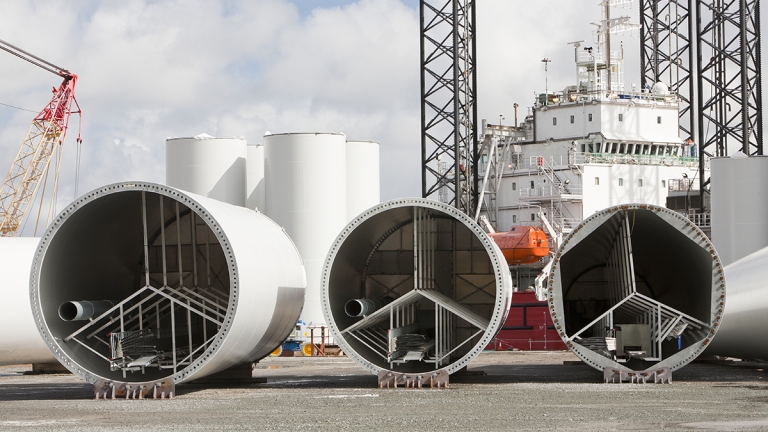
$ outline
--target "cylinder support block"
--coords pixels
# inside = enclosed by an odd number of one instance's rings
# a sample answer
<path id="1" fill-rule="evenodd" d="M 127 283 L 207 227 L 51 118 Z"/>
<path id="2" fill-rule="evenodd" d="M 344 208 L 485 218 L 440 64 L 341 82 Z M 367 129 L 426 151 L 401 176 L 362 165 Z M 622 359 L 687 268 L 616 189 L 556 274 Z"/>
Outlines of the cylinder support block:
<path id="1" fill-rule="evenodd" d="M 303 304 L 306 280 L 301 259 L 293 243 L 278 225 L 258 212 L 156 184 L 135 182 L 106 186 L 83 195 L 58 215 L 41 240 L 32 263 L 30 292 L 33 314 L 38 328 L 50 350 L 63 365 L 88 382 L 131 389 L 142 383 L 180 383 L 265 357 L 281 344 L 294 327 Z M 100 300 L 86 303 L 82 299 Z"/>
<path id="2" fill-rule="evenodd" d="M 414 198 L 396 200 L 374 206 L 360 214 L 337 237 L 324 264 L 321 289 L 323 312 L 335 340 L 347 355 L 368 371 L 377 374 L 389 371 L 399 374 L 452 373 L 464 367 L 488 345 L 505 321 L 511 301 L 512 285 L 509 269 L 499 248 L 473 220 L 453 207 L 434 201 Z M 377 304 L 382 305 L 378 309 L 366 308 Z"/>
<path id="3" fill-rule="evenodd" d="M 682 215 L 664 208 L 646 204 L 630 204 L 608 208 L 584 220 L 564 241 L 554 259 L 548 282 L 548 302 L 554 325 L 566 345 L 586 363 L 599 370 L 610 368 L 626 371 L 643 371 L 666 367 L 674 371 L 692 361 L 708 346 L 721 322 L 725 297 L 725 281 L 721 262 L 711 242 L 699 228 Z"/>

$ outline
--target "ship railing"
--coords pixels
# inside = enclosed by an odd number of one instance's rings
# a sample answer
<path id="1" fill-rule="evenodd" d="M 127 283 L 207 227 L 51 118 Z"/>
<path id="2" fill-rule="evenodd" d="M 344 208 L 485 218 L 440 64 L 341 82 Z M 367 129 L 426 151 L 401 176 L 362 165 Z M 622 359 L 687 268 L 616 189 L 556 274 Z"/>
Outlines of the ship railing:
<path id="1" fill-rule="evenodd" d="M 646 155 L 611 153 L 590 153 L 576 152 L 573 156 L 575 164 L 583 164 L 587 163 L 600 164 L 625 164 L 686 167 L 697 168 L 699 164 L 699 157 L 686 157 L 666 155 Z M 709 169 L 709 158 L 705 158 L 705 168 Z"/>
<path id="2" fill-rule="evenodd" d="M 515 169 L 521 169 L 540 170 L 542 167 L 547 166 L 554 170 L 567 170 L 571 166 L 575 165 L 577 161 L 574 157 L 575 153 L 569 150 L 568 154 L 553 155 L 547 156 L 535 155 L 516 161 Z"/>
<path id="3" fill-rule="evenodd" d="M 703 213 L 690 213 L 685 216 L 692 222 L 697 226 L 701 228 L 711 228 L 711 212 L 705 212 Z"/>
<path id="4" fill-rule="evenodd" d="M 592 50 L 592 52 L 588 51 L 577 51 L 577 63 L 582 64 L 596 62 L 599 64 L 605 63 L 606 55 L 605 51 Z M 621 51 L 611 51 L 611 60 L 615 62 L 620 62 L 623 58 Z"/>
<path id="5" fill-rule="evenodd" d="M 681 191 L 699 191 L 699 180 L 695 178 L 683 178 L 679 179 L 668 179 L 668 192 Z"/>
<path id="6" fill-rule="evenodd" d="M 582 186 L 569 184 L 566 191 L 564 187 L 551 184 L 546 185 L 530 188 L 521 188 L 519 191 L 520 198 L 526 199 L 549 198 L 561 198 L 569 196 L 578 196 L 582 195 Z"/>

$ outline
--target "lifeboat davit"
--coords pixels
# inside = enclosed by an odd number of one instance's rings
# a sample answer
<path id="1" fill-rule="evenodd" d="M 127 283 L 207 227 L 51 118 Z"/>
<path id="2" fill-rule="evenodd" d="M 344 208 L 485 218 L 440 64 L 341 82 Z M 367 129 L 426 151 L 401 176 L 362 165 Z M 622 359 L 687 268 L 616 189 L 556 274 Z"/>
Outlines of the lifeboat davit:
<path id="1" fill-rule="evenodd" d="M 522 264 L 531 264 L 548 255 L 549 251 L 548 241 L 545 233 L 541 228 L 532 226 L 514 226 L 508 232 L 496 233 L 490 233 L 489 235 L 500 248 L 509 265 Z"/>

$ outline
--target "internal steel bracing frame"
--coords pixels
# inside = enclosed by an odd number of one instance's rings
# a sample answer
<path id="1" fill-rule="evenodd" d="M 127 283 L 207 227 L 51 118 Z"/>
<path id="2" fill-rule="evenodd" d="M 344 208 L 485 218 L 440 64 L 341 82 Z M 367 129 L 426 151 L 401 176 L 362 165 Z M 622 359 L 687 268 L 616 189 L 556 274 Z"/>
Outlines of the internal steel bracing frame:
<path id="1" fill-rule="evenodd" d="M 700 171 L 704 170 L 705 156 L 725 156 L 732 152 L 741 151 L 747 155 L 762 155 L 762 101 L 761 92 L 760 19 L 759 0 L 709 0 L 697 2 L 697 43 L 698 61 L 697 65 L 698 81 L 698 129 L 700 156 Z M 703 194 L 710 181 L 708 176 L 700 176 L 700 186 Z"/>
<path id="2" fill-rule="evenodd" d="M 475 167 L 478 157 L 476 140 L 477 132 L 476 77 L 475 0 L 420 0 L 421 29 L 422 181 L 422 197 L 439 199 L 472 216 L 477 205 L 478 177 Z"/>
<path id="3" fill-rule="evenodd" d="M 208 225 L 187 207 L 163 197 L 142 192 L 141 213 L 143 228 L 143 258 L 141 264 L 141 287 L 105 312 L 84 324 L 64 339 L 65 343 L 74 342 L 84 347 L 109 364 L 112 371 L 121 371 L 124 379 L 127 372 L 139 371 L 143 374 L 147 368 L 170 369 L 174 374 L 200 357 L 212 343 L 225 321 L 229 302 L 226 277 L 226 264 L 215 258 L 220 254 L 220 245 Z M 159 220 L 151 221 L 148 216 L 149 198 L 159 199 L 155 208 L 159 209 Z"/>
<path id="4" fill-rule="evenodd" d="M 656 82 L 663 82 L 669 85 L 670 91 L 677 94 L 680 102 L 679 119 L 680 136 L 684 139 L 694 139 L 694 97 L 695 91 L 693 46 L 691 42 L 694 38 L 694 27 L 692 11 L 694 0 L 641 0 L 640 5 L 641 27 L 641 64 L 642 70 L 641 85 L 644 89 L 652 87 Z"/>

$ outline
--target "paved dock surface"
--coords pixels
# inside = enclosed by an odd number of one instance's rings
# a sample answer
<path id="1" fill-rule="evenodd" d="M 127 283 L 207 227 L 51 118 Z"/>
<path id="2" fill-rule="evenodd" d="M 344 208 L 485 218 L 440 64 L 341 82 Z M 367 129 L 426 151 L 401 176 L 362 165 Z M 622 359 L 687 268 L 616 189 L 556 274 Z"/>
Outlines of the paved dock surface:
<path id="1" fill-rule="evenodd" d="M 739 362 L 725 363 L 694 363 L 674 373 L 672 385 L 601 384 L 603 374 L 583 364 L 564 364 L 578 359 L 567 352 L 548 353 L 501 352 L 483 354 L 471 363 L 470 371 L 484 371 L 486 375 L 453 376 L 449 389 L 378 389 L 376 379 L 347 358 L 267 358 L 257 365 L 253 376 L 267 378 L 267 383 L 231 388 L 218 388 L 190 385 L 178 386 L 178 396 L 172 400 L 93 400 L 93 388 L 72 375 L 25 376 L 23 367 L 0 367 L 0 430 L 243 430 L 351 431 L 376 430 L 456 430 L 479 431 L 514 430 L 574 430 L 578 431 L 647 430 L 768 430 L 768 363 Z"/>

